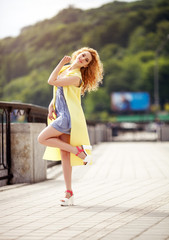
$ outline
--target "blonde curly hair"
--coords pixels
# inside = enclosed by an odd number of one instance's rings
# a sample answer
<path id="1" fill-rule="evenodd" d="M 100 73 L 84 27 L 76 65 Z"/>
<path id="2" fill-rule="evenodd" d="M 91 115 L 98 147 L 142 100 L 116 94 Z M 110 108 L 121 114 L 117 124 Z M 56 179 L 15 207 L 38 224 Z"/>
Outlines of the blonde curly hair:
<path id="1" fill-rule="evenodd" d="M 82 88 L 82 96 L 87 90 L 89 92 L 93 90 L 96 90 L 101 82 L 102 82 L 103 76 L 103 66 L 100 60 L 100 58 L 96 50 L 86 47 L 84 47 L 76 51 L 72 54 L 72 57 L 71 62 L 73 62 L 79 54 L 85 51 L 87 51 L 91 53 L 92 59 L 90 63 L 89 63 L 87 67 L 83 67 L 80 69 L 82 76 L 83 83 Z"/>

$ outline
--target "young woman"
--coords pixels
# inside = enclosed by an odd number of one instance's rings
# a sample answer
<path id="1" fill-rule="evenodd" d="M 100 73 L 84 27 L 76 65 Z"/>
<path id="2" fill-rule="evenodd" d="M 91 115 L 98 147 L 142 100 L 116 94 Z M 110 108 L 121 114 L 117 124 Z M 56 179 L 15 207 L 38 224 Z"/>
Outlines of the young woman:
<path id="1" fill-rule="evenodd" d="M 68 56 L 63 57 L 63 58 L 52 72 L 48 80 L 49 84 L 54 86 L 54 91 L 53 98 L 48 109 L 48 126 L 40 134 L 38 138 L 39 143 L 47 146 L 44 156 L 44 159 L 49 160 L 62 160 L 62 165 L 66 189 L 66 196 L 61 201 L 61 206 L 73 205 L 73 200 L 72 183 L 71 179 L 72 173 L 72 166 L 79 165 L 84 165 L 91 164 L 91 148 L 85 119 L 81 104 L 81 93 L 83 96 L 85 92 L 97 89 L 97 88 L 103 77 L 103 68 L 97 51 L 91 48 L 85 48 L 80 49 L 72 54 L 72 57 Z M 64 66 L 69 63 L 71 64 Z"/>

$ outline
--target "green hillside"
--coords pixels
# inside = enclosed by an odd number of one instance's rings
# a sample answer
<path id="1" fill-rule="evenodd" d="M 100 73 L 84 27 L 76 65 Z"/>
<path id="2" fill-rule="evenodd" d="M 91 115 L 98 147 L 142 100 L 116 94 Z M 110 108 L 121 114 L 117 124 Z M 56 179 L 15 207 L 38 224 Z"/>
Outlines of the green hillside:
<path id="1" fill-rule="evenodd" d="M 149 91 L 152 104 L 154 101 L 153 97 L 154 87 L 154 76 L 155 52 L 158 47 L 166 41 L 161 51 L 158 59 L 159 63 L 159 88 L 161 109 L 169 99 L 169 44 L 166 40 L 169 33 L 169 0 L 143 0 L 130 3 L 115 1 L 96 9 L 83 10 L 72 7 L 63 10 L 51 19 L 42 21 L 32 26 L 25 27 L 21 32 L 19 36 L 15 38 L 7 38 L 0 40 L 0 100 L 7 101 L 11 101 L 16 100 L 28 103 L 32 103 L 47 107 L 52 97 L 52 87 L 47 84 L 47 80 L 51 72 L 63 55 L 67 55 L 81 47 L 86 46 L 95 48 L 99 53 L 104 66 L 104 78 L 103 83 L 98 91 L 86 95 L 83 99 L 83 104 L 86 115 L 88 119 L 107 119 L 112 113 L 110 105 L 110 93 L 113 91 Z"/>

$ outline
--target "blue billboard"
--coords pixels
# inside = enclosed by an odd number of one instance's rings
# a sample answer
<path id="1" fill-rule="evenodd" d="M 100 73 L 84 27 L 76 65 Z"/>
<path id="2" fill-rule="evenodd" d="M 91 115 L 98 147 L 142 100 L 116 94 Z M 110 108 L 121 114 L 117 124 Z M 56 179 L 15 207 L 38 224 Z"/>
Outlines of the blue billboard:
<path id="1" fill-rule="evenodd" d="M 150 105 L 150 98 L 149 93 L 145 92 L 115 92 L 111 94 L 111 100 L 112 110 L 115 111 L 145 111 L 149 109 Z"/>

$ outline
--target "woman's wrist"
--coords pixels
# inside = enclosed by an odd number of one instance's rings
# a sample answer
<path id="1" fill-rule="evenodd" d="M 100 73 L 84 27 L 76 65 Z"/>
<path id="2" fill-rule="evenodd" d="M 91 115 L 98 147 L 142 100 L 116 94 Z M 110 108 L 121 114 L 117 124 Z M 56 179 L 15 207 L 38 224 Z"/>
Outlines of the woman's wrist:
<path id="1" fill-rule="evenodd" d="M 49 105 L 48 109 L 52 109 L 53 108 L 53 104 Z"/>
<path id="2" fill-rule="evenodd" d="M 62 58 L 59 63 L 59 66 L 63 67 L 64 66 L 64 62 Z"/>
<path id="3" fill-rule="evenodd" d="M 52 109 L 53 107 L 53 102 L 51 102 L 48 107 L 48 109 Z"/>

